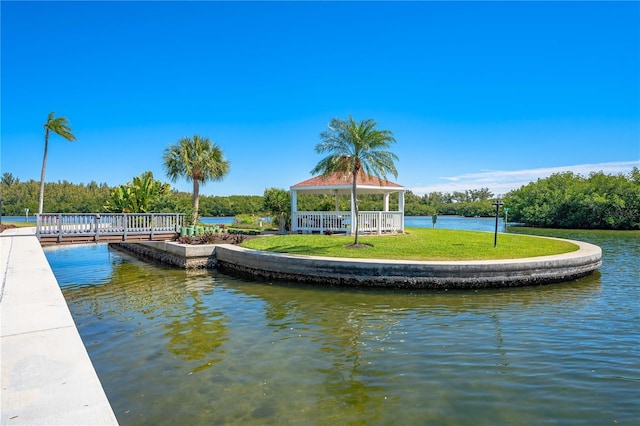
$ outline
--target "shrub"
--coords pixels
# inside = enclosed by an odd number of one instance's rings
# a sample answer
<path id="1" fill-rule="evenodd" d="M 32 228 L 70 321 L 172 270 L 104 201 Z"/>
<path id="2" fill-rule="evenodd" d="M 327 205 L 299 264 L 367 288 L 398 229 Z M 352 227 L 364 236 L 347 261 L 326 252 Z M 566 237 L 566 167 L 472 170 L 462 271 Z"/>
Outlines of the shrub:
<path id="1" fill-rule="evenodd" d="M 243 242 L 247 237 L 244 235 L 234 235 L 226 233 L 214 233 L 208 232 L 198 236 L 182 236 L 178 237 L 176 241 L 182 244 L 195 245 L 222 243 L 239 244 Z"/>

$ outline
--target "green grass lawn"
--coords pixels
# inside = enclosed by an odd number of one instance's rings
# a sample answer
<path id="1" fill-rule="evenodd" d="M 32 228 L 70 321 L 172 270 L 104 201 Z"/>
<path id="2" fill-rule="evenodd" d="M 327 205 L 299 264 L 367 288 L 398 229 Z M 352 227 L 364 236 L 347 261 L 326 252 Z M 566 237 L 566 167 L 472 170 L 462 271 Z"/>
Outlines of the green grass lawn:
<path id="1" fill-rule="evenodd" d="M 35 227 L 36 225 L 35 218 L 33 221 L 29 222 L 8 222 L 3 220 L 2 223 L 2 225 L 12 225 L 16 227 Z"/>
<path id="2" fill-rule="evenodd" d="M 506 234 L 499 234 L 497 248 L 493 247 L 494 233 L 420 228 L 408 228 L 405 235 L 371 236 L 361 236 L 358 244 L 368 244 L 367 248 L 352 248 L 346 247 L 354 242 L 354 237 L 339 235 L 284 235 L 272 236 L 245 241 L 241 246 L 248 248 L 273 252 L 332 257 L 420 260 L 474 260 L 507 259 L 531 257 L 567 253 L 578 249 L 577 245 L 567 242 L 522 235 Z"/>

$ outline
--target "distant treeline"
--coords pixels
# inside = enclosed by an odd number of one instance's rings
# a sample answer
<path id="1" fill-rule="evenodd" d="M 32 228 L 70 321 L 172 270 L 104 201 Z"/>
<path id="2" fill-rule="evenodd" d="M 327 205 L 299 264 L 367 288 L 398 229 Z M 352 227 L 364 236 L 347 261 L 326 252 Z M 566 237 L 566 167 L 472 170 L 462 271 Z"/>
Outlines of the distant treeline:
<path id="1" fill-rule="evenodd" d="M 409 191 L 405 192 L 405 214 L 411 216 L 421 215 L 448 214 L 471 216 L 489 216 L 495 213 L 490 200 L 493 194 L 485 189 L 450 193 L 435 192 L 421 196 L 416 195 Z M 44 212 L 74 213 L 105 212 L 113 191 L 118 187 L 111 187 L 104 183 L 76 184 L 66 181 L 45 183 Z M 38 201 L 39 182 L 32 180 L 22 182 L 10 173 L 3 173 L 0 194 L 3 200 L 3 214 L 10 216 L 24 215 L 27 207 L 31 215 L 37 211 Z M 235 216 L 241 214 L 257 215 L 266 213 L 263 203 L 263 196 L 234 195 L 230 196 L 212 196 L 200 195 L 200 215 L 205 217 L 216 216 Z M 169 195 L 161 198 L 160 202 L 154 206 L 154 211 L 161 212 L 182 211 L 189 208 L 191 201 L 191 193 L 171 190 Z M 335 210 L 335 197 L 331 195 L 308 195 L 300 194 L 298 198 L 298 209 L 304 211 Z M 383 209 L 383 195 L 360 194 L 359 198 L 361 211 L 374 211 Z M 339 201 L 340 210 L 348 211 L 350 207 L 350 196 L 340 196 Z M 390 196 L 390 209 L 398 209 L 398 194 Z"/>
<path id="2" fill-rule="evenodd" d="M 529 184 L 506 194 L 504 207 L 509 207 L 509 221 L 524 223 L 531 226 L 548 227 L 610 229 L 640 229 L 640 171 L 635 167 L 629 175 L 607 175 L 601 172 L 592 174 L 586 177 L 569 172 L 556 174 Z M 494 195 L 486 187 L 479 190 L 456 191 L 452 193 L 434 192 L 420 196 L 409 191 L 405 192 L 405 212 L 406 216 L 429 215 L 495 216 Z M 66 181 L 45 184 L 45 211 L 62 213 L 103 212 L 115 188 L 103 183 L 76 184 Z M 33 180 L 22 182 L 10 173 L 3 173 L 0 187 L 0 196 L 3 200 L 3 215 L 23 216 L 27 207 L 31 215 L 37 211 L 39 183 Z M 262 196 L 200 196 L 200 216 L 267 215 Z M 188 211 L 191 204 L 191 193 L 172 190 L 153 209 L 158 212 Z M 298 195 L 298 209 L 302 211 L 335 210 L 335 197 L 331 195 Z M 382 195 L 360 194 L 360 211 L 374 211 L 383 209 Z M 348 196 L 341 196 L 338 201 L 340 210 L 349 211 L 350 200 Z M 396 211 L 398 204 L 398 194 L 390 196 L 390 209 Z"/>
<path id="3" fill-rule="evenodd" d="M 555 174 L 547 178 L 533 182 L 509 193 L 505 199 L 505 203 L 509 208 L 509 216 L 512 220 L 525 223 L 530 226 L 561 228 L 588 229 L 606 229 L 635 230 L 640 229 L 640 170 L 635 166 L 628 175 L 607 175 L 602 172 L 592 173 L 587 177 L 569 172 Z"/>
<path id="4" fill-rule="evenodd" d="M 76 213 L 105 212 L 112 193 L 118 187 L 111 187 L 104 183 L 99 184 L 93 181 L 87 184 L 76 184 L 66 181 L 45 183 L 44 212 L 69 213 Z M 0 196 L 3 200 L 2 214 L 9 216 L 19 216 L 25 214 L 25 208 L 29 209 L 30 214 L 37 213 L 38 205 L 39 182 L 32 180 L 22 182 L 14 177 L 9 173 L 4 173 L 2 177 Z M 259 214 L 263 212 L 262 196 L 204 196 L 200 195 L 200 210 L 201 216 L 234 216 L 238 214 Z M 172 190 L 168 196 L 162 199 L 162 204 L 155 206 L 155 212 L 173 212 L 188 209 L 191 204 L 191 193 Z"/>

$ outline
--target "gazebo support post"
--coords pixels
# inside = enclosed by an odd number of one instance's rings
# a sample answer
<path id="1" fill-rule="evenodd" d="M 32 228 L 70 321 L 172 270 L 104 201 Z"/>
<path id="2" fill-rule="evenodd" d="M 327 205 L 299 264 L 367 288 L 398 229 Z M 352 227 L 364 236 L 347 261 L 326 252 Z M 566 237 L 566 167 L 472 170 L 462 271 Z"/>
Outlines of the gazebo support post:
<path id="1" fill-rule="evenodd" d="M 401 233 L 404 234 L 404 222 L 405 196 L 405 191 L 403 190 L 399 192 L 398 211 L 402 212 L 401 222 L 400 227 L 401 225 Z"/>
<path id="2" fill-rule="evenodd" d="M 293 190 L 290 190 L 291 206 L 291 213 L 292 211 L 291 220 L 291 230 L 294 234 L 298 231 L 297 208 L 297 191 Z"/>

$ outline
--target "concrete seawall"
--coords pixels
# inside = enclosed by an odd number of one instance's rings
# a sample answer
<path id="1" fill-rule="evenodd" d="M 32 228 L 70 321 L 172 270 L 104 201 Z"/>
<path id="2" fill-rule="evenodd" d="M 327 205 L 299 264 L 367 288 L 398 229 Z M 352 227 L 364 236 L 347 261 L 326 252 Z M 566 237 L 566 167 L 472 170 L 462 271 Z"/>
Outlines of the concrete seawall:
<path id="1" fill-rule="evenodd" d="M 481 261 L 407 261 L 376 259 L 342 259 L 326 257 L 314 257 L 262 252 L 229 245 L 221 245 L 216 248 L 215 255 L 218 269 L 224 272 L 238 273 L 268 280 L 283 280 L 307 283 L 367 287 L 419 288 L 444 289 L 471 289 L 497 287 L 515 287 L 573 280 L 592 273 L 601 266 L 602 253 L 599 247 L 583 242 L 571 241 L 579 246 L 579 250 L 571 253 L 533 258 Z"/>
<path id="2" fill-rule="evenodd" d="M 163 242 L 118 243 L 110 243 L 108 247 L 131 254 L 139 258 L 180 268 L 189 269 L 207 268 L 212 269 L 216 267 L 215 250 L 216 245 L 185 245 L 167 241 Z"/>
<path id="3" fill-rule="evenodd" d="M 375 259 L 346 259 L 273 253 L 247 249 L 228 244 L 193 246 L 186 246 L 171 242 L 162 243 L 112 244 L 117 247 L 140 257 L 185 268 L 216 268 L 223 272 L 266 280 L 287 281 L 327 285 L 371 287 L 451 289 L 471 289 L 497 287 L 515 287 L 573 280 L 592 273 L 601 266 L 602 253 L 600 247 L 579 241 L 571 241 L 580 248 L 572 253 L 532 258 L 478 261 L 410 261 Z"/>
<path id="4" fill-rule="evenodd" d="M 118 425 L 117 421 L 78 332 L 58 283 L 46 259 L 32 228 L 5 230 L 0 236 L 0 249 L 2 289 L 0 294 L 1 326 L 0 346 L 2 395 L 1 396 L 1 425 Z"/>

